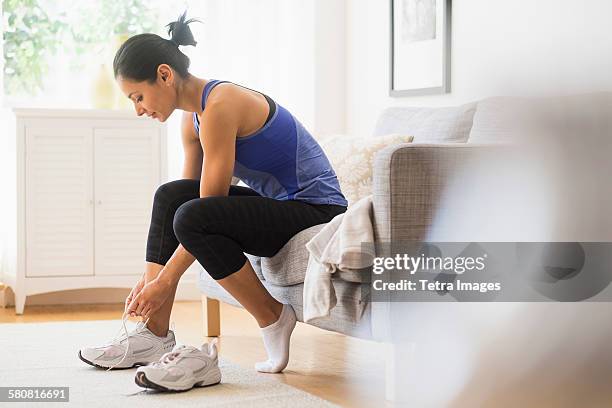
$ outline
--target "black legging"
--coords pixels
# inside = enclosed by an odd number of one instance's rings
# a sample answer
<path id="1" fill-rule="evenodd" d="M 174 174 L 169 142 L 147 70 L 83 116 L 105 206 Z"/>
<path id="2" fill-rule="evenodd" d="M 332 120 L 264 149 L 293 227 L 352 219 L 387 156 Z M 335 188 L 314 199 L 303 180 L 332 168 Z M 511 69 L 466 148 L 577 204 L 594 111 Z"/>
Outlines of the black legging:
<path id="1" fill-rule="evenodd" d="M 187 251 L 192 254 L 209 274 L 216 280 L 222 279 L 239 270 L 245 263 L 247 259 L 243 252 L 258 256 L 270 257 L 274 255 L 297 233 L 311 226 L 328 222 L 337 215 L 346 211 L 348 207 L 329 204 L 312 204 L 295 200 L 282 201 L 262 196 L 248 187 L 230 185 L 229 196 L 215 196 L 200 198 L 200 180 L 182 179 L 162 184 L 155 193 L 146 251 L 146 261 L 165 265 L 173 254 L 180 242 Z"/>

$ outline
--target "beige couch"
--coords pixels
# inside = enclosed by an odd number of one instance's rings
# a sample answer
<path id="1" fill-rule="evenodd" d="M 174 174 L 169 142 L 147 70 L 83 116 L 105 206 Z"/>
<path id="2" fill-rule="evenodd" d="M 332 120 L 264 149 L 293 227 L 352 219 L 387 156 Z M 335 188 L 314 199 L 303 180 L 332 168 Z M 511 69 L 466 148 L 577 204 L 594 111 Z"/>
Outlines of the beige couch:
<path id="1" fill-rule="evenodd" d="M 578 148 L 585 142 L 584 132 L 574 130 L 573 125 L 599 125 L 606 131 L 612 130 L 612 92 L 558 99 L 527 100 L 523 98 L 495 97 L 454 107 L 433 108 L 399 107 L 385 109 L 380 116 L 371 137 L 393 133 L 414 134 L 414 142 L 387 147 L 376 154 L 373 169 L 373 208 L 375 240 L 379 242 L 426 241 L 432 230 L 434 237 L 440 227 L 439 219 L 446 217 L 450 231 L 443 231 L 442 235 L 464 238 L 465 231 L 456 231 L 457 219 L 462 218 L 461 201 L 466 201 L 468 206 L 481 197 L 461 194 L 448 201 L 445 194 L 456 190 L 475 179 L 463 172 L 474 157 L 479 163 L 483 156 L 498 162 L 499 144 L 536 139 L 540 142 L 551 136 L 554 145 L 565 132 Z M 339 303 L 327 318 L 316 320 L 313 324 L 324 329 L 359 337 L 385 342 L 385 392 L 387 399 L 397 401 L 408 395 L 413 397 L 423 391 L 417 379 L 424 375 L 422 366 L 418 369 L 418 361 L 429 367 L 428 357 L 438 352 L 439 339 L 445 339 L 445 347 L 455 348 L 453 333 L 457 325 L 464 327 L 469 318 L 477 318 L 491 308 L 470 308 L 470 303 L 408 303 L 370 302 L 366 275 L 340 273 L 333 280 Z M 324 226 L 316 225 L 297 234 L 273 258 L 261 258 L 248 255 L 265 286 L 281 301 L 291 303 L 302 321 L 302 291 L 308 256 L 304 244 Z M 219 335 L 218 300 L 238 305 L 234 299 L 202 270 L 199 283 L 203 294 L 208 335 Z M 470 343 L 482 340 L 476 332 Z M 483 170 L 487 172 L 496 172 L 494 165 Z M 503 213 L 493 223 L 503 221 Z M 598 120 L 589 119 L 595 111 Z M 461 355 L 461 347 L 452 351 Z M 483 174 L 477 167 L 476 175 Z M 491 225 L 494 231 L 499 225 Z"/>
<path id="2" fill-rule="evenodd" d="M 480 144 L 504 139 L 507 135 L 506 118 L 500 117 L 506 98 L 491 98 L 454 107 L 431 108 L 427 107 L 395 107 L 385 109 L 380 116 L 371 137 L 393 133 L 414 134 L 414 142 L 387 147 L 376 154 L 373 172 L 373 198 L 375 241 L 382 242 L 423 239 L 440 204 L 439 199 L 449 174 Z M 321 328 L 366 339 L 385 340 L 389 334 L 388 304 L 369 301 L 367 286 L 368 274 L 349 274 L 341 272 L 332 281 L 339 301 L 328 317 L 315 320 L 312 324 Z M 296 311 L 299 320 L 303 321 L 302 296 L 303 284 L 309 254 L 304 245 L 325 225 L 319 224 L 302 231 L 293 237 L 274 257 L 268 258 L 246 254 L 263 283 L 278 301 L 291 303 Z M 236 300 L 230 295 L 202 269 L 199 281 L 204 311 L 206 336 L 217 336 L 220 332 L 218 300 L 239 306 Z"/>

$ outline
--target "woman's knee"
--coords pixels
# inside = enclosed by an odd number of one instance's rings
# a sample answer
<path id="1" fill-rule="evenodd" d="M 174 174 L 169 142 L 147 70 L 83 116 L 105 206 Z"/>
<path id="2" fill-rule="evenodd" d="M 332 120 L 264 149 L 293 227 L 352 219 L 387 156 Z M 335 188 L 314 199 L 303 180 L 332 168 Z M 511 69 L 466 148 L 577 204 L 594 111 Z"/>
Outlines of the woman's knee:
<path id="1" fill-rule="evenodd" d="M 175 212 L 173 222 L 173 227 L 176 237 L 182 244 L 189 235 L 194 232 L 201 233 L 205 232 L 211 214 L 210 210 L 212 197 L 207 197 L 205 198 L 198 198 L 192 199 L 180 205 Z"/>
<path id="2" fill-rule="evenodd" d="M 199 180 L 182 179 L 174 180 L 161 184 L 156 190 L 154 196 L 154 202 L 158 204 L 168 204 L 176 200 L 177 197 L 193 195 L 194 197 L 199 196 Z"/>
<path id="3" fill-rule="evenodd" d="M 186 220 L 191 216 L 194 211 L 193 205 L 190 200 L 180 205 L 177 209 L 174 215 L 173 222 L 173 228 L 175 235 L 179 241 L 182 242 L 186 232 L 188 232 L 190 226 L 194 226 Z"/>
<path id="4" fill-rule="evenodd" d="M 208 197 L 191 200 L 183 204 L 177 209 L 173 221 L 173 227 L 175 235 L 184 248 L 197 258 L 200 263 L 214 280 L 223 279 L 241 268 L 247 259 L 242 250 L 231 238 L 219 233 L 219 225 L 212 209 L 218 204 L 214 197 Z"/>

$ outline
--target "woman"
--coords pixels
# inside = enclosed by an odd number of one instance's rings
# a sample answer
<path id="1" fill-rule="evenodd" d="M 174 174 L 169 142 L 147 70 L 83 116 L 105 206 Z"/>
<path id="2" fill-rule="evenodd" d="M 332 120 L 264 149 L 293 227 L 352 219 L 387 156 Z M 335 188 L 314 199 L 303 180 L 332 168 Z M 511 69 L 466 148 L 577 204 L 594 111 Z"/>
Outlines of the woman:
<path id="1" fill-rule="evenodd" d="M 267 257 L 273 256 L 298 232 L 316 224 L 326 223 L 347 210 L 348 203 L 341 191 L 336 175 L 323 151 L 311 135 L 293 115 L 265 94 L 229 82 L 199 78 L 188 72 L 189 60 L 178 48 L 182 45 L 196 45 L 184 14 L 169 26 L 170 41 L 152 33 L 132 36 L 117 51 L 114 61 L 115 78 L 122 91 L 133 103 L 137 114 L 151 117 L 163 122 L 177 109 L 183 110 L 181 130 L 185 155 L 183 179 L 165 183 L 156 190 L 146 252 L 146 271 L 126 300 L 126 312 L 133 316 L 138 315 L 149 321 L 128 335 L 135 345 L 140 340 L 154 344 L 150 355 L 133 356 L 131 350 L 121 368 L 156 360 L 174 344 L 174 334 L 167 328 L 176 288 L 182 274 L 195 260 L 255 318 L 261 329 L 269 360 L 256 364 L 257 371 L 273 373 L 283 371 L 288 361 L 290 336 L 296 321 L 295 312 L 289 304 L 282 304 L 270 295 L 256 275 L 244 253 Z M 93 361 L 80 352 L 84 361 L 107 367 L 125 352 L 125 347 L 118 342 L 105 359 L 99 357 L 102 348 L 96 348 Z M 232 175 L 244 181 L 249 187 L 230 185 Z"/>

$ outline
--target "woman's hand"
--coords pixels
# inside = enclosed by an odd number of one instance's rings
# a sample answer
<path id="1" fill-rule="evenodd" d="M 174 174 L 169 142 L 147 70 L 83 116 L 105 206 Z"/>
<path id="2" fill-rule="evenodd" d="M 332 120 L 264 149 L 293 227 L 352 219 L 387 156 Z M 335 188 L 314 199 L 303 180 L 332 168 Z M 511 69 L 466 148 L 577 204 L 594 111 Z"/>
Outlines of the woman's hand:
<path id="1" fill-rule="evenodd" d="M 171 285 L 167 281 L 156 278 L 145 285 L 134 298 L 128 307 L 127 312 L 130 314 L 134 313 L 136 315 L 142 316 L 146 320 L 159 309 L 166 300 L 170 294 L 172 289 Z"/>
<path id="2" fill-rule="evenodd" d="M 128 307 L 133 300 L 139 293 L 141 291 L 145 284 L 145 280 L 144 273 L 143 275 L 135 285 L 127 297 L 125 301 L 124 313 L 126 313 L 128 309 Z M 132 316 L 134 316 L 133 313 Z"/>

